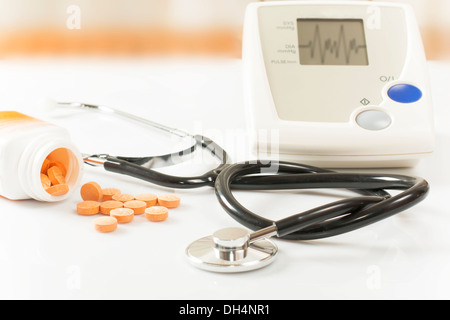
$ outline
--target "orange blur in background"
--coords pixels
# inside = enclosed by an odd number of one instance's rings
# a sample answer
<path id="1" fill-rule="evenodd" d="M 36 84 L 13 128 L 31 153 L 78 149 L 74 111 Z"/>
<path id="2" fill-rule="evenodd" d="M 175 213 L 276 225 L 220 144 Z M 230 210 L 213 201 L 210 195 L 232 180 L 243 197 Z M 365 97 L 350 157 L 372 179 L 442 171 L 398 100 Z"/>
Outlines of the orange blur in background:
<path id="1" fill-rule="evenodd" d="M 31 55 L 112 55 L 155 55 L 182 54 L 195 55 L 199 54 L 222 55 L 233 57 L 240 57 L 241 49 L 241 29 L 235 28 L 210 29 L 191 31 L 175 30 L 158 28 L 146 30 L 128 30 L 124 29 L 99 31 L 95 30 L 87 32 L 79 30 L 68 32 L 53 30 L 28 30 L 11 32 L 3 34 L 0 41 L 0 56 Z"/>
<path id="2" fill-rule="evenodd" d="M 241 58 L 242 31 L 245 9 L 252 0 L 148 0 L 144 1 L 108 0 L 57 0 L 0 0 L 0 58 L 15 56 L 57 55 L 93 55 L 112 56 L 116 55 L 139 56 L 165 56 L 173 54 L 192 55 L 208 55 Z M 441 60 L 450 58 L 450 17 L 450 0 L 391 0 L 391 2 L 406 2 L 413 5 L 420 25 L 428 60 Z"/>

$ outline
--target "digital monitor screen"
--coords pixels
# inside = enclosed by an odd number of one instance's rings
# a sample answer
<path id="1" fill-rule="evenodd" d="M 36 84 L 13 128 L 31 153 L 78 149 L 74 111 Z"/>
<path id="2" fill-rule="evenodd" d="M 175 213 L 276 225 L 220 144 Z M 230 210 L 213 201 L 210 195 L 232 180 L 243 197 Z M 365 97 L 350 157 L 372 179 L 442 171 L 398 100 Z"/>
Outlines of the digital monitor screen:
<path id="1" fill-rule="evenodd" d="M 297 19 L 297 25 L 299 45 L 300 65 L 369 65 L 363 20 L 361 19 Z"/>

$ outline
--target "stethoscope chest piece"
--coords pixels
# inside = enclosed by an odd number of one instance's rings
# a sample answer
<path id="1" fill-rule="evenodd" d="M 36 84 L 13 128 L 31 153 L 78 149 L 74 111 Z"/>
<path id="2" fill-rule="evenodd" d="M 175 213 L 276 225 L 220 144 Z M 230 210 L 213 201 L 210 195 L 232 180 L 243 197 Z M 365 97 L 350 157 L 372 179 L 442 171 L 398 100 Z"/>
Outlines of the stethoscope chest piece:
<path id="1" fill-rule="evenodd" d="M 258 238 L 252 239 L 252 235 L 248 230 L 241 228 L 226 228 L 215 232 L 212 236 L 208 236 L 195 241 L 188 246 L 186 250 L 186 254 L 191 264 L 201 269 L 214 272 L 227 273 L 232 273 L 249 271 L 261 268 L 271 263 L 274 259 L 278 251 L 277 246 L 271 241 L 265 238 Z"/>

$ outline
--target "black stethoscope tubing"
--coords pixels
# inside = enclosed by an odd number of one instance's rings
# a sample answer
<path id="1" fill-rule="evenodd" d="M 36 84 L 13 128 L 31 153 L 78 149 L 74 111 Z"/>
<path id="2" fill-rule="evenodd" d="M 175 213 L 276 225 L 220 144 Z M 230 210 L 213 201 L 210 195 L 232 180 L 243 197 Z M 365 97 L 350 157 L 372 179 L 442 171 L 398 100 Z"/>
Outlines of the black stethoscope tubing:
<path id="1" fill-rule="evenodd" d="M 234 189 L 234 182 L 247 175 L 257 173 L 265 164 L 236 164 L 224 169 L 217 178 L 215 186 L 216 195 L 223 208 L 237 221 L 251 229 L 256 230 L 276 224 L 279 237 L 292 240 L 311 240 L 329 237 L 352 231 L 392 216 L 413 206 L 424 199 L 429 190 L 429 185 L 424 179 L 401 175 L 352 174 L 331 172 L 325 172 L 303 173 L 307 170 L 315 171 L 317 168 L 289 163 L 279 162 L 280 172 L 288 167 L 286 171 L 291 171 L 293 167 L 297 167 L 300 174 L 287 174 L 257 177 L 248 177 L 243 180 L 250 190 L 266 190 L 328 188 L 342 188 L 349 189 L 363 195 L 338 201 L 299 213 L 277 221 L 270 220 L 262 217 L 244 207 L 236 200 L 231 191 L 231 185 Z M 392 196 L 384 189 L 403 190 L 399 194 Z"/>
<path id="2" fill-rule="evenodd" d="M 340 234 L 357 229 L 393 215 L 409 208 L 425 198 L 429 190 L 429 185 L 425 179 L 399 175 L 346 174 L 290 162 L 265 163 L 261 161 L 233 164 L 225 151 L 212 140 L 200 135 L 192 135 L 176 128 L 172 128 L 111 107 L 75 102 L 59 102 L 55 104 L 60 107 L 93 110 L 121 117 L 184 138 L 192 138 L 190 147 L 182 151 L 163 155 L 147 157 L 114 157 L 106 154 L 96 155 L 83 154 L 84 163 L 95 166 L 102 165 L 105 170 L 130 176 L 165 187 L 191 189 L 205 186 L 214 187 L 217 198 L 225 210 L 236 220 L 251 229 L 256 230 L 275 225 L 277 229 L 277 236 L 287 239 L 302 240 L 323 238 Z M 307 188 L 344 188 L 352 190 L 361 196 L 338 201 L 302 212 L 277 221 L 273 221 L 257 215 L 241 205 L 232 194 L 231 189 L 254 190 L 273 190 L 302 189 Z M 174 164 L 174 159 L 179 159 L 194 152 L 198 146 L 207 150 L 221 162 L 216 168 L 198 176 L 188 177 L 181 177 L 164 174 L 152 169 L 162 164 Z M 399 194 L 392 196 L 384 189 L 402 190 Z M 275 164 L 277 169 L 273 174 L 268 174 L 266 169 Z"/>
<path id="3" fill-rule="evenodd" d="M 277 227 L 278 237 L 291 240 L 310 240 L 333 236 L 355 230 L 389 217 L 407 209 L 424 199 L 429 190 L 429 185 L 424 179 L 405 175 L 338 173 L 333 171 L 291 162 L 265 162 L 259 161 L 233 164 L 229 164 L 229 158 L 226 152 L 211 139 L 198 135 L 194 138 L 201 147 L 210 151 L 221 162 L 216 168 L 198 176 L 182 177 L 169 175 L 144 167 L 139 164 L 141 158 L 115 157 L 108 156 L 103 164 L 107 171 L 128 175 L 163 187 L 188 189 L 206 186 L 213 187 L 220 203 L 230 216 L 243 225 L 253 230 L 257 230 L 273 225 Z M 252 212 L 238 202 L 230 189 L 251 190 L 272 190 L 311 189 L 313 188 L 343 188 L 352 190 L 362 196 L 341 200 L 299 213 L 277 221 L 270 220 Z M 261 170 L 276 164 L 277 174 L 261 174 Z M 399 194 L 392 196 L 386 190 L 402 190 Z"/>

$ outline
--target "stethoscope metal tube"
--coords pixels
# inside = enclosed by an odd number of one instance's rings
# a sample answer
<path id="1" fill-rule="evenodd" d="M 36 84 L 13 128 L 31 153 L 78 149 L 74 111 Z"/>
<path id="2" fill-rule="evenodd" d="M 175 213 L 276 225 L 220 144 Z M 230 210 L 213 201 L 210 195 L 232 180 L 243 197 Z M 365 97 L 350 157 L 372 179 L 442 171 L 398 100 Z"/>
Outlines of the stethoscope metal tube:
<path id="1" fill-rule="evenodd" d="M 122 118 L 126 120 L 131 120 L 140 124 L 154 128 L 172 134 L 176 135 L 180 137 L 193 137 L 192 135 L 182 130 L 176 128 L 172 128 L 168 126 L 146 119 L 124 111 L 107 106 L 90 104 L 78 102 L 55 102 L 57 107 L 77 109 L 86 109 L 100 112 L 114 115 Z"/>
<path id="2" fill-rule="evenodd" d="M 230 160 L 228 154 L 218 145 L 212 140 L 200 135 L 195 135 L 194 138 L 198 145 L 212 153 L 220 162 L 216 168 L 207 172 L 202 175 L 190 177 L 183 177 L 164 174 L 138 164 L 140 158 L 131 158 L 107 156 L 102 164 L 105 170 L 116 173 L 123 174 L 156 184 L 162 186 L 172 188 L 180 188 L 187 189 L 208 186 L 213 187 L 216 179 L 221 170 L 229 165 Z"/>

